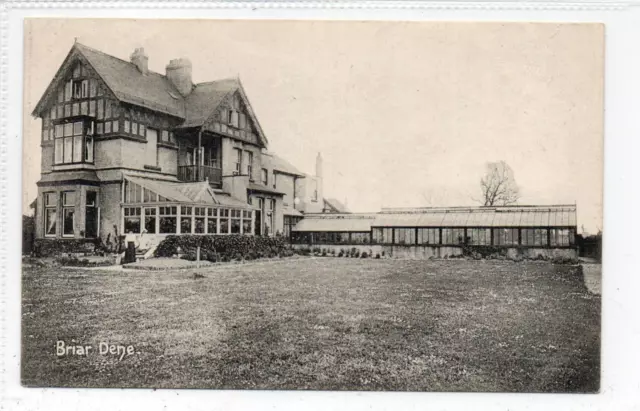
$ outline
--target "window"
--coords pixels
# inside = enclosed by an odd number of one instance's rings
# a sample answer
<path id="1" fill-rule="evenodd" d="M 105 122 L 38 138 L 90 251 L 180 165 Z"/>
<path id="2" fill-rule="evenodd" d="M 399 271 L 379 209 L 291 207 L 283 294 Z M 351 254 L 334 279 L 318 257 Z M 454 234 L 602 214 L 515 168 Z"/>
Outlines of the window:
<path id="1" fill-rule="evenodd" d="M 418 231 L 417 243 L 425 245 L 434 244 L 440 244 L 440 234 L 438 228 L 419 228 Z"/>
<path id="2" fill-rule="evenodd" d="M 415 244 L 415 228 L 395 228 L 395 235 L 394 244 L 412 245 Z"/>
<path id="3" fill-rule="evenodd" d="M 547 229 L 521 229 L 521 245 L 530 246 L 544 246 L 548 245 L 547 238 Z"/>
<path id="4" fill-rule="evenodd" d="M 97 191 L 87 191 L 85 199 L 85 236 L 88 238 L 94 238 L 98 237 L 98 218 L 97 195 Z"/>
<path id="5" fill-rule="evenodd" d="M 234 148 L 236 161 L 235 162 L 235 174 L 240 174 L 242 170 L 242 150 L 237 148 Z"/>
<path id="6" fill-rule="evenodd" d="M 192 219 L 193 207 L 187 206 L 181 206 L 180 232 L 183 234 L 188 234 L 192 233 Z"/>
<path id="7" fill-rule="evenodd" d="M 157 211 L 155 207 L 144 207 L 144 229 L 147 233 L 154 234 L 157 232 Z M 147 192 L 147 190 L 144 191 Z"/>
<path id="8" fill-rule="evenodd" d="M 56 164 L 79 163 L 83 161 L 83 145 L 84 129 L 83 122 L 77 122 L 56 125 L 55 130 L 54 160 Z"/>
<path id="9" fill-rule="evenodd" d="M 205 228 L 206 208 L 204 207 L 195 207 L 194 212 L 195 216 L 194 221 L 194 233 L 196 233 L 200 234 L 205 233 Z"/>
<path id="10" fill-rule="evenodd" d="M 241 210 L 231 210 L 231 233 L 234 234 L 239 234 L 241 229 Z"/>
<path id="11" fill-rule="evenodd" d="M 164 142 L 169 142 L 169 131 L 167 130 L 162 130 L 161 133 L 161 141 Z"/>
<path id="12" fill-rule="evenodd" d="M 264 186 L 268 185 L 268 170 L 264 168 L 262 168 L 261 173 L 261 181 Z"/>
<path id="13" fill-rule="evenodd" d="M 141 207 L 124 207 L 124 234 L 133 233 L 137 234 L 141 233 Z"/>
<path id="14" fill-rule="evenodd" d="M 355 244 L 368 244 L 370 241 L 370 232 L 350 232 L 350 243 Z M 336 239 L 338 243 L 343 243 L 344 240 L 349 241 L 348 239 L 343 238 L 346 237 L 346 233 L 338 233 L 338 237 Z"/>
<path id="15" fill-rule="evenodd" d="M 242 230 L 243 234 L 252 234 L 252 212 L 249 210 L 243 210 L 242 213 Z"/>
<path id="16" fill-rule="evenodd" d="M 168 206 L 166 207 L 159 207 L 159 232 L 162 234 L 175 234 L 177 231 L 177 206 Z"/>
<path id="17" fill-rule="evenodd" d="M 62 193 L 63 202 L 62 200 L 63 212 L 63 236 L 73 236 L 74 234 L 75 213 L 76 193 L 73 191 L 66 192 Z"/>
<path id="18" fill-rule="evenodd" d="M 220 209 L 219 211 L 220 215 L 219 226 L 219 234 L 228 234 L 229 232 L 229 209 Z"/>
<path id="19" fill-rule="evenodd" d="M 493 244 L 497 246 L 501 246 L 518 245 L 518 228 L 497 228 L 493 230 Z"/>
<path id="20" fill-rule="evenodd" d="M 133 183 L 125 179 L 124 198 L 124 203 L 141 203 L 143 199 L 143 188 L 139 184 Z"/>
<path id="21" fill-rule="evenodd" d="M 228 119 L 229 117 L 229 125 L 230 125 L 237 128 L 238 126 L 238 112 L 234 110 L 229 110 Z"/>
<path id="22" fill-rule="evenodd" d="M 246 127 L 246 116 L 244 113 L 240 113 L 239 116 L 239 128 L 241 129 L 245 129 Z"/>
<path id="23" fill-rule="evenodd" d="M 556 247 L 567 246 L 572 246 L 575 242 L 575 233 L 573 229 L 550 229 L 550 245 Z"/>
<path id="24" fill-rule="evenodd" d="M 465 244 L 464 232 L 464 228 L 443 228 L 442 231 L 442 244 L 451 245 Z"/>
<path id="25" fill-rule="evenodd" d="M 247 151 L 247 176 L 248 174 L 250 180 L 252 181 L 253 179 L 252 169 L 253 163 L 253 152 L 249 151 Z"/>
<path id="26" fill-rule="evenodd" d="M 208 208 L 207 211 L 207 233 L 210 234 L 217 234 L 218 232 L 217 228 L 218 220 L 218 209 L 214 208 Z"/>
<path id="27" fill-rule="evenodd" d="M 47 192 L 43 194 L 45 230 L 44 236 L 56 236 L 57 216 L 57 197 L 55 192 Z"/>
<path id="28" fill-rule="evenodd" d="M 467 243 L 471 245 L 491 245 L 491 230 L 482 228 L 468 228 L 467 231 Z"/>
<path id="29" fill-rule="evenodd" d="M 391 244 L 393 240 L 393 228 L 383 228 L 377 227 L 372 229 L 373 244 Z"/>

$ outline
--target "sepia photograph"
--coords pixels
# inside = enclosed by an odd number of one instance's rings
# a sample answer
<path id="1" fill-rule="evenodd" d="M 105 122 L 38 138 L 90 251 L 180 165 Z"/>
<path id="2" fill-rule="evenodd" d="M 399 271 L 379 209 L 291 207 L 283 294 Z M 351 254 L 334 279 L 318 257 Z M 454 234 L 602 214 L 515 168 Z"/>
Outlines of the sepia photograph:
<path id="1" fill-rule="evenodd" d="M 26 387 L 553 393 L 596 393 L 600 392 L 601 344 L 605 27 L 595 23 L 266 20 L 30 18 L 24 20 L 21 323 L 20 383 Z"/>

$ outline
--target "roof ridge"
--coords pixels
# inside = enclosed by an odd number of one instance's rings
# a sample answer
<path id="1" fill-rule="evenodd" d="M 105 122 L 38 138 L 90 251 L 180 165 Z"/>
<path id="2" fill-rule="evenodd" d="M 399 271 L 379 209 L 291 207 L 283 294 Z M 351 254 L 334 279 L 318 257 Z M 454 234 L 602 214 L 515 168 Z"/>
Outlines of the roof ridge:
<path id="1" fill-rule="evenodd" d="M 135 66 L 134 64 L 129 61 L 105 52 L 86 45 L 79 42 L 75 42 L 74 46 L 78 46 L 78 45 L 90 50 L 91 51 L 102 55 L 125 63 L 130 65 Z M 152 70 L 147 69 L 147 74 L 153 74 L 159 76 L 168 80 L 166 75 L 160 73 Z"/>
<path id="2" fill-rule="evenodd" d="M 232 81 L 237 81 L 237 79 L 232 77 L 225 77 L 227 78 L 216 79 L 218 80 L 213 80 L 197 83 L 195 83 L 195 86 L 211 84 L 220 82 L 225 81 L 234 80 Z"/>

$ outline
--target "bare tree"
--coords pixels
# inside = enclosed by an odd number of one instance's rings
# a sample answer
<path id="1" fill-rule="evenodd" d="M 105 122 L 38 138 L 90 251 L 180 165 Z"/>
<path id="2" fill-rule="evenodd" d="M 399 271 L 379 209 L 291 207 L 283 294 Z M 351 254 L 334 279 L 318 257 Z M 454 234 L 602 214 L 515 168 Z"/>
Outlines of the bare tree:
<path id="1" fill-rule="evenodd" d="M 515 180 L 513 171 L 509 165 L 503 161 L 491 162 L 486 164 L 486 174 L 481 180 L 482 202 L 484 206 L 503 206 L 517 203 L 520 196 L 520 190 Z"/>

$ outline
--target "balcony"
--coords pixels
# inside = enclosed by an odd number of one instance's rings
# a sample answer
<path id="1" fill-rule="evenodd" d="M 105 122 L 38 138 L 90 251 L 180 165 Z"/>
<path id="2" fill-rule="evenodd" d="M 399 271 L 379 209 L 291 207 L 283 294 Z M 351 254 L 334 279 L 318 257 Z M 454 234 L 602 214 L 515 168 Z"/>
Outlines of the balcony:
<path id="1" fill-rule="evenodd" d="M 196 182 L 208 180 L 213 187 L 222 187 L 222 170 L 216 167 L 200 165 L 187 165 L 185 166 L 178 166 L 178 175 L 177 173 L 178 180 L 185 182 Z"/>

